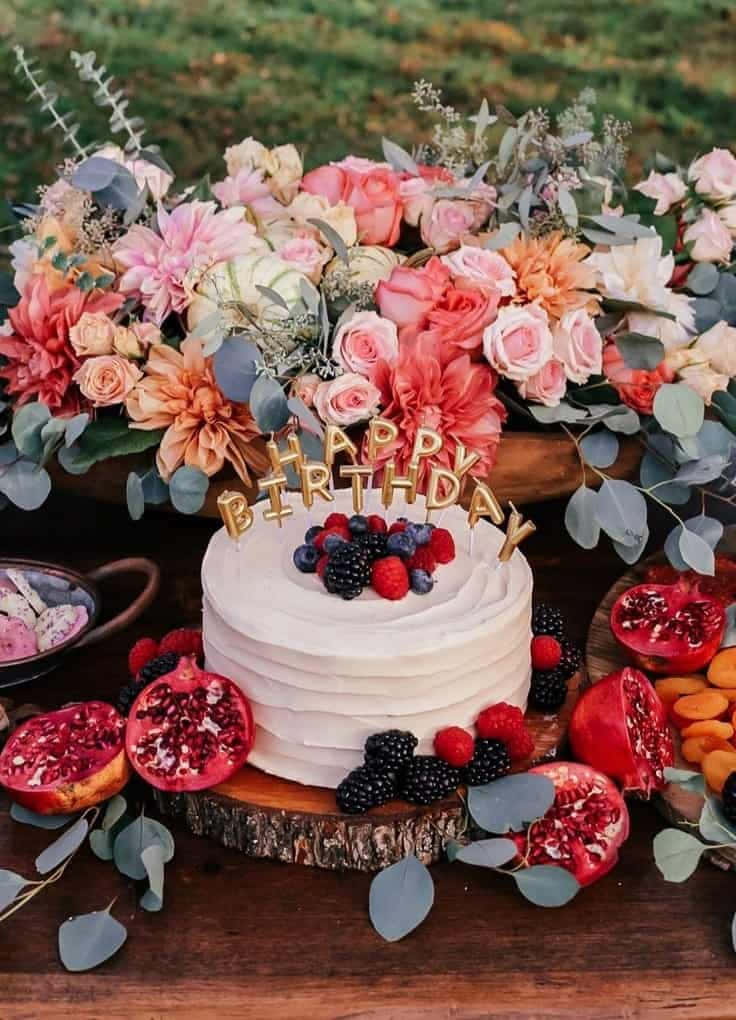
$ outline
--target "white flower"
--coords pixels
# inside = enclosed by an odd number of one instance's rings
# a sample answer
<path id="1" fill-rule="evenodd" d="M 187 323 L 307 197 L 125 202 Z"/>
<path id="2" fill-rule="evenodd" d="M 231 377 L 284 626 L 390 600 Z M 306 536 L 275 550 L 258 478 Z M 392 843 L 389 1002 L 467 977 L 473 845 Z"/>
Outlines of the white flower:
<path id="1" fill-rule="evenodd" d="M 736 195 L 736 159 L 729 150 L 715 148 L 708 153 L 694 161 L 690 166 L 688 173 L 690 180 L 695 182 L 695 191 L 715 201 L 727 200 Z"/>
<path id="2" fill-rule="evenodd" d="M 693 348 L 697 352 L 708 361 L 713 369 L 730 377 L 736 376 L 736 328 L 731 327 L 725 321 L 721 320 L 704 333 L 699 336 Z"/>
<path id="3" fill-rule="evenodd" d="M 299 224 L 315 229 L 313 225 L 307 222 L 312 219 L 320 219 L 327 223 L 342 239 L 348 248 L 356 244 L 357 236 L 357 228 L 354 209 L 341 201 L 332 206 L 325 197 L 305 192 L 299 192 L 291 202 L 287 210 L 290 216 Z"/>
<path id="4" fill-rule="evenodd" d="M 234 177 L 239 171 L 246 168 L 252 170 L 262 168 L 264 159 L 268 150 L 262 143 L 249 136 L 238 144 L 227 148 L 224 154 L 224 158 L 229 175 Z"/>
<path id="5" fill-rule="evenodd" d="M 711 404 L 713 393 L 719 390 L 726 390 L 730 381 L 729 376 L 716 372 L 706 363 L 696 363 L 684 367 L 679 370 L 679 378 L 699 394 L 707 405 Z"/>
<path id="6" fill-rule="evenodd" d="M 704 208 L 697 220 L 686 229 L 683 236 L 683 243 L 692 245 L 691 250 L 692 258 L 696 261 L 728 263 L 733 245 L 730 232 L 716 212 L 710 209 Z"/>
<path id="7" fill-rule="evenodd" d="M 674 205 L 682 200 L 686 194 L 686 185 L 677 173 L 658 173 L 652 170 L 647 178 L 636 185 L 633 190 L 637 190 L 646 196 L 656 200 L 656 205 L 654 211 L 655 215 L 664 215 Z"/>

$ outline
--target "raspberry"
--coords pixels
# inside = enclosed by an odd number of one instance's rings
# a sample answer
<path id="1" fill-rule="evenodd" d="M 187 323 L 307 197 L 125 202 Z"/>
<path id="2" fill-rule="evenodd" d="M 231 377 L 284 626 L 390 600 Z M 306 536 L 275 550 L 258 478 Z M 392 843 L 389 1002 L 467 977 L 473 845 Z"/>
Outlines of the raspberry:
<path id="1" fill-rule="evenodd" d="M 467 730 L 457 726 L 452 726 L 439 731 L 434 738 L 434 750 L 436 755 L 454 767 L 461 767 L 467 764 L 473 757 L 475 748 L 473 737 Z"/>
<path id="2" fill-rule="evenodd" d="M 158 654 L 163 655 L 172 651 L 178 655 L 195 656 L 201 663 L 203 656 L 202 631 L 191 628 L 178 628 L 167 633 L 162 639 L 159 645 Z"/>
<path id="3" fill-rule="evenodd" d="M 505 743 L 512 761 L 520 761 L 528 757 L 534 751 L 534 740 L 526 727 L 523 714 L 520 709 L 504 702 L 491 706 L 480 713 L 476 720 L 476 731 L 481 739 L 497 739 Z"/>
<path id="4" fill-rule="evenodd" d="M 435 557 L 428 545 L 418 546 L 415 552 L 407 562 L 407 566 L 409 570 L 418 569 L 425 570 L 430 574 L 434 573 L 437 565 Z"/>
<path id="5" fill-rule="evenodd" d="M 374 514 L 367 517 L 368 525 L 371 532 L 387 533 L 387 525 L 385 520 L 380 515 Z"/>
<path id="6" fill-rule="evenodd" d="M 323 529 L 314 539 L 314 546 L 322 553 L 325 540 L 331 535 L 339 535 L 347 542 L 351 542 L 351 536 L 347 525 L 341 525 Z"/>
<path id="7" fill-rule="evenodd" d="M 429 547 L 438 564 L 446 564 L 451 562 L 455 557 L 455 543 L 452 535 L 448 530 L 441 528 L 433 529 L 429 543 Z"/>
<path id="8" fill-rule="evenodd" d="M 317 563 L 316 567 L 316 571 L 320 578 L 324 579 L 324 574 L 329 558 L 327 554 L 323 554 Z"/>
<path id="9" fill-rule="evenodd" d="M 392 534 L 405 531 L 407 527 L 407 521 L 396 520 L 388 529 L 388 535 Z"/>
<path id="10" fill-rule="evenodd" d="M 138 640 L 131 648 L 128 657 L 128 665 L 131 676 L 137 676 L 140 671 L 149 661 L 157 656 L 159 651 L 159 647 L 158 642 L 149 637 L 145 637 Z"/>
<path id="11" fill-rule="evenodd" d="M 372 569 L 371 582 L 374 589 L 381 597 L 393 600 L 401 599 L 406 595 L 409 589 L 409 576 L 404 562 L 398 556 L 391 556 L 375 561 Z"/>
<path id="12" fill-rule="evenodd" d="M 562 655 L 562 649 L 558 640 L 554 637 L 550 635 L 540 635 L 532 638 L 531 645 L 531 658 L 533 670 L 549 670 L 554 668 L 559 665 Z"/>
<path id="13" fill-rule="evenodd" d="M 327 516 L 322 527 L 326 529 L 336 527 L 343 527 L 347 528 L 348 524 L 348 518 L 345 514 L 337 512 L 332 512 Z"/>

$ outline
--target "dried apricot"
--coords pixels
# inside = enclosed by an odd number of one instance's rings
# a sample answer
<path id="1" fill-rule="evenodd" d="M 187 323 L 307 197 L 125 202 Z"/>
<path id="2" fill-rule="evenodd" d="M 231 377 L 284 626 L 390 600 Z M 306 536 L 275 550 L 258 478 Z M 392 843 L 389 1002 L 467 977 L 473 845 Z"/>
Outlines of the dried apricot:
<path id="1" fill-rule="evenodd" d="M 707 754 L 700 763 L 707 783 L 711 790 L 720 794 L 727 778 L 736 768 L 736 750 L 732 751 L 717 749 Z"/>
<path id="2" fill-rule="evenodd" d="M 691 763 L 701 763 L 707 754 L 717 750 L 736 754 L 736 749 L 725 740 L 715 736 L 707 735 L 702 735 L 689 738 L 683 741 L 681 751 L 685 760 Z"/>
<path id="3" fill-rule="evenodd" d="M 734 735 L 734 726 L 729 722 L 714 720 L 703 720 L 692 723 L 684 728 L 681 732 L 681 736 L 685 739 L 703 736 L 709 736 L 719 738 L 723 740 L 728 740 Z"/>
<path id="4" fill-rule="evenodd" d="M 724 715 L 728 709 L 729 703 L 726 697 L 715 690 L 707 690 L 698 693 L 682 697 L 672 706 L 670 714 L 678 728 L 683 728 L 693 721 L 716 719 Z"/>
<path id="5" fill-rule="evenodd" d="M 712 660 L 708 668 L 707 675 L 708 682 L 715 687 L 730 688 L 736 688 L 736 646 L 719 651 Z"/>
<path id="6" fill-rule="evenodd" d="M 686 695 L 694 694 L 706 689 L 706 678 L 696 675 L 688 676 L 674 676 L 658 679 L 655 683 L 655 690 L 659 697 L 665 704 L 669 704 Z"/>

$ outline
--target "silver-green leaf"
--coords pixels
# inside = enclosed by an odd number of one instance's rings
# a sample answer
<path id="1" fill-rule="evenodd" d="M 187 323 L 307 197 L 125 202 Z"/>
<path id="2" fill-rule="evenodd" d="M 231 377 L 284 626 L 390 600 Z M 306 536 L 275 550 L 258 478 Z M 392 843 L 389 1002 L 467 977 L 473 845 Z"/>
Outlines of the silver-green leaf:
<path id="1" fill-rule="evenodd" d="M 145 847 L 141 854 L 141 859 L 145 868 L 149 883 L 149 888 L 144 894 L 140 901 L 141 907 L 146 910 L 156 912 L 162 909 L 163 903 L 164 871 L 164 848 L 159 842 Z"/>
<path id="2" fill-rule="evenodd" d="M 696 869 L 703 853 L 707 849 L 706 845 L 689 833 L 671 827 L 660 832 L 655 836 L 653 844 L 655 863 L 665 880 L 678 883 L 686 880 Z"/>
<path id="3" fill-rule="evenodd" d="M 126 928 L 106 911 L 94 912 L 70 918 L 60 926 L 58 934 L 58 945 L 61 962 L 67 970 L 74 972 L 87 971 L 101 964 L 114 955 L 126 941 L 127 933 Z"/>
<path id="4" fill-rule="evenodd" d="M 114 855 L 115 865 L 121 873 L 135 880 L 141 880 L 147 877 L 147 872 L 141 857 L 142 852 L 147 846 L 159 844 L 163 847 L 164 864 L 172 859 L 174 852 L 174 841 L 168 829 L 159 822 L 141 815 L 118 833 L 114 843 Z"/>
<path id="5" fill-rule="evenodd" d="M 527 824 L 543 816 L 555 800 L 555 785 L 546 775 L 520 774 L 505 777 L 483 786 L 470 787 L 468 791 L 468 810 L 474 821 L 487 832 L 502 834 L 511 831 L 519 831 Z"/>
<path id="6" fill-rule="evenodd" d="M 489 868 L 497 868 L 511 861 L 518 853 L 516 845 L 512 840 L 502 838 L 479 840 L 460 847 L 455 854 L 455 859 L 464 863 Z"/>
<path id="7" fill-rule="evenodd" d="M 10 810 L 10 816 L 14 821 L 47 830 L 55 830 L 63 827 L 69 823 L 75 817 L 73 814 L 43 815 L 37 813 L 17 803 L 12 803 Z"/>
<path id="8" fill-rule="evenodd" d="M 52 871 L 75 852 L 87 836 L 89 825 L 87 818 L 83 816 L 78 819 L 70 828 L 44 850 L 36 859 L 35 864 L 37 871 L 41 874 L 47 874 Z"/>
<path id="9" fill-rule="evenodd" d="M 14 901 L 21 889 L 28 885 L 28 880 L 10 870 L 0 869 L 0 911 L 2 911 Z"/>
<path id="10" fill-rule="evenodd" d="M 585 549 L 592 549 L 597 545 L 600 537 L 600 527 L 596 515 L 597 492 L 583 484 L 573 493 L 566 507 L 564 521 L 567 531 L 576 543 Z"/>
<path id="11" fill-rule="evenodd" d="M 375 930 L 387 941 L 397 941 L 411 932 L 426 918 L 434 902 L 434 884 L 427 867 L 414 856 L 410 855 L 378 873 L 372 881 L 369 896 L 369 915 Z"/>
<path id="12" fill-rule="evenodd" d="M 664 430 L 678 437 L 687 437 L 696 435 L 704 422 L 704 403 L 702 398 L 691 388 L 684 383 L 665 383 L 660 387 L 655 396 L 653 404 L 653 412 L 657 421 Z"/>
<path id="13" fill-rule="evenodd" d="M 563 868 L 551 865 L 534 865 L 534 866 L 514 872 L 513 876 L 519 890 L 529 901 L 539 906 L 551 908 L 563 906 L 575 897 L 581 887 L 575 876 Z"/>

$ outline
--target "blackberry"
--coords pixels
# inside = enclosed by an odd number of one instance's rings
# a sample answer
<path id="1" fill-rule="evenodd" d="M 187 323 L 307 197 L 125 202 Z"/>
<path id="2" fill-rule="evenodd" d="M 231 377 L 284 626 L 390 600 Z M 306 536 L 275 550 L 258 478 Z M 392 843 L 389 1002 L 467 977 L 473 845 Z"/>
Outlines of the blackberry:
<path id="1" fill-rule="evenodd" d="M 387 538 L 385 533 L 374 531 L 370 531 L 363 534 L 358 535 L 354 538 L 358 545 L 366 551 L 371 561 L 379 559 L 386 555 L 387 542 Z"/>
<path id="2" fill-rule="evenodd" d="M 172 671 L 177 665 L 180 657 L 178 653 L 169 652 L 150 660 L 140 671 L 137 677 L 130 680 L 128 684 L 121 687 L 119 691 L 116 706 L 121 715 L 127 716 L 133 703 L 143 688 L 156 679 Z"/>
<path id="3" fill-rule="evenodd" d="M 365 745 L 365 759 L 367 763 L 375 763 L 376 767 L 396 768 L 410 761 L 418 742 L 417 738 L 411 732 L 393 729 L 368 736 Z"/>
<path id="4" fill-rule="evenodd" d="M 552 670 L 542 671 L 533 671 L 530 694 L 530 700 L 532 707 L 544 712 L 555 711 L 563 705 L 567 696 L 567 679 L 564 673 L 558 667 Z"/>
<path id="5" fill-rule="evenodd" d="M 722 790 L 722 803 L 723 813 L 729 822 L 736 825 L 736 772 L 731 772 L 726 780 Z"/>
<path id="6" fill-rule="evenodd" d="M 369 584 L 371 577 L 371 561 L 367 552 L 360 546 L 355 543 L 341 543 L 330 555 L 325 569 L 323 578 L 326 589 L 332 594 L 336 594 L 347 600 L 359 597 L 365 585 Z"/>
<path id="7" fill-rule="evenodd" d="M 473 757 L 463 771 L 463 780 L 470 786 L 477 786 L 484 785 L 509 773 L 511 766 L 510 758 L 507 747 L 503 741 L 496 739 L 483 739 L 477 738 L 475 742 L 475 749 Z"/>
<path id="8" fill-rule="evenodd" d="M 368 765 L 363 765 L 353 770 L 341 781 L 336 790 L 336 800 L 341 811 L 350 814 L 358 814 L 385 803 L 396 795 L 396 780 L 394 775 L 381 772 Z"/>
<path id="9" fill-rule="evenodd" d="M 583 655 L 581 649 L 566 638 L 561 641 L 562 656 L 557 668 L 563 673 L 566 679 L 569 679 L 579 668 L 582 662 Z"/>
<path id="10" fill-rule="evenodd" d="M 534 609 L 532 617 L 532 630 L 534 635 L 551 635 L 561 642 L 564 636 L 565 629 L 564 620 L 561 612 L 557 609 L 547 604 L 539 604 Z"/>
<path id="11" fill-rule="evenodd" d="M 451 766 L 440 758 L 430 755 L 417 755 L 410 760 L 403 770 L 400 783 L 400 795 L 412 803 L 426 805 L 441 799 L 455 792 L 460 782 L 460 770 Z"/>

